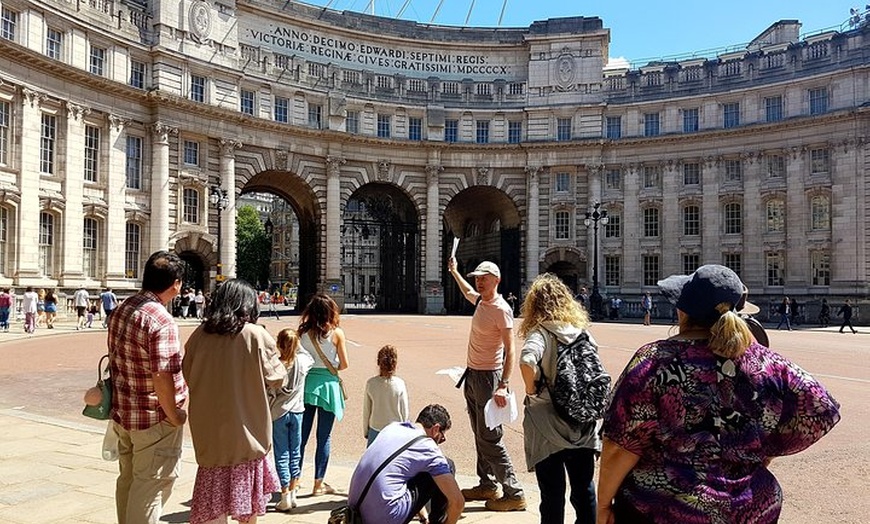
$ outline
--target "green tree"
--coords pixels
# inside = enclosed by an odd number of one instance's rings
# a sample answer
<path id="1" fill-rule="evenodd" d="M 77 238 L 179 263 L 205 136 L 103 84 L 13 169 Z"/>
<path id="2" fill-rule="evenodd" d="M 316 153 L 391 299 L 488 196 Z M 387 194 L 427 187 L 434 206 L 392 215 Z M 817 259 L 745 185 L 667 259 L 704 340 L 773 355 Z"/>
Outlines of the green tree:
<path id="1" fill-rule="evenodd" d="M 239 208 L 236 219 L 237 237 L 237 256 L 236 265 L 238 278 L 244 279 L 259 289 L 265 288 L 269 280 L 269 270 L 271 258 L 271 242 L 267 236 L 263 225 L 256 210 L 251 206 L 246 205 Z"/>

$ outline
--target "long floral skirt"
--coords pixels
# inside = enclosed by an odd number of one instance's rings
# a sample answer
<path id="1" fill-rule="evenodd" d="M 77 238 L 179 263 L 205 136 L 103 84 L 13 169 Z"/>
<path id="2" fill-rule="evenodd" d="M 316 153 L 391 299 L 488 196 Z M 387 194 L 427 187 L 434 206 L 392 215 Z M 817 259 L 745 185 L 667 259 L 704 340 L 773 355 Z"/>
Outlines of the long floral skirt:
<path id="1" fill-rule="evenodd" d="M 193 493 L 190 524 L 203 524 L 225 515 L 240 522 L 247 522 L 255 515 L 264 515 L 273 492 L 280 491 L 280 484 L 276 474 L 271 453 L 267 453 L 264 457 L 232 466 L 206 467 L 198 467 Z"/>

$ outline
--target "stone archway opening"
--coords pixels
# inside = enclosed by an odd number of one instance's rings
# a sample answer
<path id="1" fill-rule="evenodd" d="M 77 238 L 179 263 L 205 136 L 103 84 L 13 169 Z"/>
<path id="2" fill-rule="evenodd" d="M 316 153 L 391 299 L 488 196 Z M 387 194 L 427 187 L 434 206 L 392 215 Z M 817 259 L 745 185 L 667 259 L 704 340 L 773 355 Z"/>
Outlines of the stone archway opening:
<path id="1" fill-rule="evenodd" d="M 419 215 L 412 201 L 402 190 L 388 183 L 373 182 L 363 185 L 352 194 L 342 215 L 341 236 L 341 276 L 345 299 L 345 308 L 350 311 L 362 312 L 369 311 L 404 313 L 419 312 L 420 250 Z"/>
<path id="2" fill-rule="evenodd" d="M 253 176 L 243 184 L 241 195 L 258 194 L 272 197 L 260 214 L 271 245 L 269 280 L 270 291 L 280 291 L 286 300 L 285 304 L 299 311 L 316 291 L 321 269 L 319 259 L 321 240 L 319 233 L 320 225 L 320 213 L 318 201 L 308 184 L 301 178 L 293 173 L 282 171 L 263 171 Z"/>
<path id="3" fill-rule="evenodd" d="M 182 289 L 192 289 L 195 291 L 201 290 L 210 291 L 206 287 L 207 277 L 205 261 L 199 252 L 190 250 L 186 250 L 178 253 L 178 255 L 184 263 L 184 276 L 182 280 Z"/>
<path id="4" fill-rule="evenodd" d="M 454 197 L 445 209 L 443 239 L 444 261 L 450 256 L 453 238 L 461 239 L 456 255 L 460 272 L 465 274 L 473 270 L 481 261 L 487 260 L 497 263 L 501 272 L 500 293 L 505 296 L 509 293 L 521 297 L 521 269 L 522 265 L 519 211 L 511 199 L 501 190 L 491 187 L 476 186 L 463 190 Z M 452 278 L 445 270 L 442 277 L 445 293 L 445 307 L 448 313 L 470 313 L 474 309 L 462 296 Z"/>
<path id="5" fill-rule="evenodd" d="M 585 275 L 586 275 L 586 261 L 582 254 L 574 248 L 557 248 L 549 251 L 546 255 L 541 266 L 545 272 L 552 273 L 562 280 L 572 291 L 576 295 L 582 287 L 587 286 Z"/>

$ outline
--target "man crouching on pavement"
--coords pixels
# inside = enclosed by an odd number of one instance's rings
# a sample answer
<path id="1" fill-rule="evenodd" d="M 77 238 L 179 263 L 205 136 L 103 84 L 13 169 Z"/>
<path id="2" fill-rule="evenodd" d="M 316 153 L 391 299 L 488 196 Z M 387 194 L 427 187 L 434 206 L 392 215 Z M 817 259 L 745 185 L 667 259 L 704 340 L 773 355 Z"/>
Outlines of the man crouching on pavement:
<path id="1" fill-rule="evenodd" d="M 358 509 L 364 522 L 384 524 L 407 524 L 420 514 L 426 504 L 432 502 L 427 521 L 436 524 L 455 524 L 464 509 L 464 500 L 454 476 L 454 468 L 452 462 L 448 460 L 438 446 L 446 440 L 445 433 L 451 426 L 450 415 L 442 405 L 432 404 L 424 408 L 418 416 L 415 424 L 404 422 L 392 423 L 385 427 L 360 459 L 351 479 L 348 499 L 349 505 Z M 409 442 L 412 444 L 390 460 L 391 456 Z M 369 488 L 363 497 L 363 492 L 371 481 Z M 427 522 L 425 517 L 420 517 L 421 522 Z M 384 469 L 376 473 L 382 464 Z"/>
<path id="2" fill-rule="evenodd" d="M 494 262 L 483 261 L 467 276 L 474 279 L 475 287 L 471 286 L 458 271 L 456 258 L 450 257 L 448 261 L 448 269 L 466 299 L 476 307 L 471 323 L 467 354 L 467 369 L 461 380 L 475 443 L 477 462 L 476 471 L 480 481 L 479 486 L 461 490 L 466 501 L 485 500 L 485 508 L 491 511 L 519 511 L 527 509 L 522 487 L 517 479 L 509 456 L 503 441 L 503 429 L 500 425 L 493 429 L 488 428 L 485 422 L 484 407 L 491 398 L 498 407 L 504 407 L 508 403 L 509 382 L 512 372 L 514 358 L 513 315 L 511 308 L 497 291 L 500 280 L 500 270 Z M 499 499 L 496 482 L 502 485 L 504 495 Z"/>

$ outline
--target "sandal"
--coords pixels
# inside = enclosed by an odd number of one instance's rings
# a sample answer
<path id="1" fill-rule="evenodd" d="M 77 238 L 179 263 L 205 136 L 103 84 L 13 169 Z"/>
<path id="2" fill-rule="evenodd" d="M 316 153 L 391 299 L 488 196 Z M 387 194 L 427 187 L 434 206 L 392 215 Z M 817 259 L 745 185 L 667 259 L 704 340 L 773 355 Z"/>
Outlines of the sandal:
<path id="1" fill-rule="evenodd" d="M 336 493 L 335 489 L 325 482 L 318 486 L 315 487 L 312 492 L 312 496 L 329 495 Z"/>

